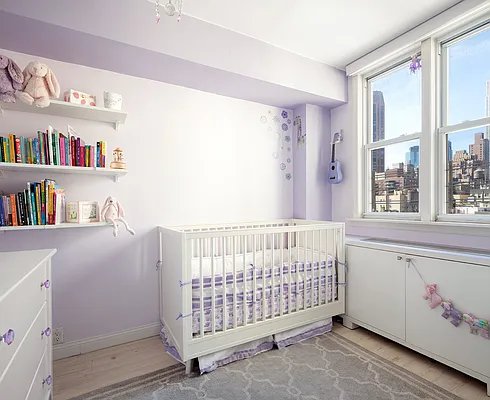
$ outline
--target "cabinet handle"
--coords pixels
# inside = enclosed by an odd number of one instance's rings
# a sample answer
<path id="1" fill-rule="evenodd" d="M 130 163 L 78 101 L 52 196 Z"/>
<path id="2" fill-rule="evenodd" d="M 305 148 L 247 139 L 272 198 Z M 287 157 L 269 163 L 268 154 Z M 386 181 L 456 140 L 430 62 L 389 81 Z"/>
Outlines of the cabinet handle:
<path id="1" fill-rule="evenodd" d="M 43 337 L 45 335 L 47 337 L 51 336 L 51 328 L 49 327 L 47 328 L 46 329 L 41 331 L 41 337 Z"/>
<path id="2" fill-rule="evenodd" d="M 41 283 L 41 288 L 43 288 L 43 287 L 47 289 L 51 288 L 50 287 L 50 281 L 49 279 Z"/>
<path id="3" fill-rule="evenodd" d="M 10 329 L 6 332 L 6 333 L 1 336 L 0 337 L 0 343 L 3 342 L 7 344 L 7 345 L 11 345 L 14 341 L 15 337 L 15 333 L 14 330 Z"/>
<path id="4" fill-rule="evenodd" d="M 397 260 L 399 261 L 402 260 L 402 256 L 397 256 Z"/>
<path id="5" fill-rule="evenodd" d="M 44 379 L 43 379 L 42 383 L 44 387 L 45 384 L 50 385 L 52 384 L 52 377 L 53 376 L 49 375 Z"/>

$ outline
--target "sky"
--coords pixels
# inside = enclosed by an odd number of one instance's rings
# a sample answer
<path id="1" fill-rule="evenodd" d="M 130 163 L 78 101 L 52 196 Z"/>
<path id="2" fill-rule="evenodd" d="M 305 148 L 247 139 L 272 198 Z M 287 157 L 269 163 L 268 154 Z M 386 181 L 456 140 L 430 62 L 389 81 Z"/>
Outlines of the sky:
<path id="1" fill-rule="evenodd" d="M 479 33 L 449 45 L 448 52 L 449 67 L 448 80 L 449 93 L 448 114 L 448 124 L 454 124 L 473 119 L 485 117 L 486 81 L 490 80 L 490 28 Z M 385 139 L 421 131 L 421 71 L 411 73 L 407 63 L 388 74 L 372 80 L 371 85 L 373 91 L 378 90 L 383 92 L 385 104 Z M 390 167 L 393 163 L 404 162 L 406 153 L 410 147 L 418 143 L 408 142 L 387 147 L 385 154 L 386 167 Z M 468 150 L 468 144 L 473 143 L 474 133 L 484 132 L 486 128 L 477 128 L 450 135 L 453 151 L 460 150 Z"/>

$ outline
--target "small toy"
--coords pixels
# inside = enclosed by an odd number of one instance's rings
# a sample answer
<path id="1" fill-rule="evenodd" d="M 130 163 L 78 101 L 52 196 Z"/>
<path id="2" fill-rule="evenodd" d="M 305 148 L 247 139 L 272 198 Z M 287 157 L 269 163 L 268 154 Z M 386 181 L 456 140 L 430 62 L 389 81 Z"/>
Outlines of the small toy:
<path id="1" fill-rule="evenodd" d="M 23 102 L 30 105 L 34 105 L 38 107 L 46 107 L 50 105 L 50 98 L 58 98 L 60 94 L 60 86 L 54 74 L 48 66 L 38 61 L 33 61 L 28 64 L 24 71 L 24 77 L 23 90 L 16 93 L 16 97 Z"/>
<path id="2" fill-rule="evenodd" d="M 114 149 L 113 154 L 114 159 L 110 164 L 110 168 L 115 169 L 126 169 L 126 162 L 124 162 L 123 150 L 122 149 L 118 147 L 119 148 Z"/>
<path id="3" fill-rule="evenodd" d="M 433 309 L 439 306 L 442 302 L 442 298 L 437 293 L 437 285 L 435 284 L 430 284 L 426 285 L 426 293 L 423 297 L 424 299 L 429 301 L 429 306 L 432 310 Z"/>
<path id="4" fill-rule="evenodd" d="M 15 62 L 6 56 L 0 55 L 0 102 L 11 103 L 15 103 L 15 92 L 22 89 L 22 85 L 24 81 L 24 77 L 21 70 Z"/>
<path id="5" fill-rule="evenodd" d="M 135 231 L 132 229 L 124 218 L 125 214 L 122 206 L 116 199 L 111 196 L 109 196 L 106 200 L 103 207 L 101 211 L 101 218 L 105 221 L 113 226 L 113 234 L 116 238 L 118 236 L 119 228 L 117 222 L 122 222 L 126 229 L 131 235 L 135 235 Z"/>
<path id="6" fill-rule="evenodd" d="M 451 323 L 456 327 L 460 325 L 462 321 L 463 315 L 461 312 L 455 309 L 450 301 L 442 301 L 441 306 L 444 310 L 444 311 L 442 315 L 445 319 L 451 318 Z"/>

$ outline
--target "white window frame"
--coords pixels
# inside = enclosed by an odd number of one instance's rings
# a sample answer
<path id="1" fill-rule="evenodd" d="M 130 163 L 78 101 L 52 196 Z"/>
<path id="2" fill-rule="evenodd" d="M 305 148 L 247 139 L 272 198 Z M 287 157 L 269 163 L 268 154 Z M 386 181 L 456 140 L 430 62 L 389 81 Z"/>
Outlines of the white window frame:
<path id="1" fill-rule="evenodd" d="M 380 77 L 393 71 L 402 65 L 408 63 L 414 54 L 421 54 L 419 47 L 412 51 L 405 53 L 381 68 L 371 71 L 363 77 L 363 134 L 362 147 L 363 161 L 362 176 L 364 181 L 363 188 L 363 196 L 362 207 L 363 217 L 375 219 L 417 220 L 420 220 L 420 166 L 419 169 L 419 212 L 373 212 L 370 207 L 372 192 L 371 167 L 371 161 L 370 152 L 374 149 L 400 143 L 408 142 L 414 140 L 419 140 L 419 145 L 421 150 L 423 131 L 406 134 L 393 138 L 380 140 L 375 142 L 372 141 L 372 111 L 371 88 L 371 80 Z"/>
<path id="2" fill-rule="evenodd" d="M 437 179 L 438 195 L 437 221 L 450 222 L 465 222 L 490 223 L 490 215 L 480 215 L 450 214 L 446 213 L 446 202 L 447 198 L 446 185 L 447 184 L 445 174 L 447 153 L 446 144 L 446 135 L 460 132 L 469 129 L 477 128 L 490 125 L 490 117 L 485 117 L 450 125 L 447 124 L 448 101 L 447 50 L 447 45 L 459 41 L 490 28 L 490 19 L 487 18 L 482 21 L 475 21 L 438 38 L 437 46 L 438 48 L 438 67 L 439 75 L 438 83 L 440 90 L 439 112 L 437 134 L 437 151 L 440 156 L 438 162 L 438 175 Z"/>
<path id="3" fill-rule="evenodd" d="M 417 221 L 421 223 L 452 223 L 457 224 L 476 223 L 490 225 L 490 215 L 471 216 L 462 214 L 446 214 L 446 180 L 445 173 L 446 163 L 445 134 L 490 124 L 490 116 L 449 126 L 445 125 L 447 104 L 446 87 L 443 83 L 446 77 L 443 60 L 444 44 L 474 33 L 476 29 L 483 29 L 490 21 L 490 15 L 486 13 L 471 21 L 448 27 L 443 31 L 407 48 L 404 52 L 374 68 L 366 71 L 359 77 L 359 93 L 362 97 L 359 106 L 360 149 L 359 156 L 359 210 L 361 218 L 366 220 L 407 221 Z M 422 73 L 422 132 L 391 139 L 370 143 L 372 112 L 369 99 L 370 91 L 368 80 L 392 69 L 417 53 L 421 54 L 422 68 L 418 73 Z M 371 212 L 370 207 L 371 185 L 369 149 L 402 142 L 419 138 L 420 154 L 419 179 L 419 213 Z"/>

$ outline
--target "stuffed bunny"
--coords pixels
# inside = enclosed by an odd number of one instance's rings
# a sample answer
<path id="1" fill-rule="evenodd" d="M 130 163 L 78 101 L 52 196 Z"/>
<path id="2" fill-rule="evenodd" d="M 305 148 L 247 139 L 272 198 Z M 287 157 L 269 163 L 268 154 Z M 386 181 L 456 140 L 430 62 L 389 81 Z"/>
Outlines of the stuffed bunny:
<path id="1" fill-rule="evenodd" d="M 50 98 L 58 98 L 60 94 L 60 86 L 54 74 L 48 66 L 38 61 L 33 61 L 28 64 L 24 71 L 24 80 L 23 91 L 17 92 L 17 98 L 23 102 L 31 105 L 33 104 L 38 107 L 46 107 L 50 105 Z"/>
<path id="2" fill-rule="evenodd" d="M 21 70 L 16 63 L 6 56 L 0 55 L 0 102 L 6 102 L 11 103 L 15 102 L 15 91 L 23 88 L 24 77 Z"/>
<path id="3" fill-rule="evenodd" d="M 123 223 L 126 229 L 130 234 L 134 235 L 135 231 L 129 227 L 129 225 L 124 218 L 125 214 L 122 206 L 116 199 L 111 196 L 109 196 L 106 200 L 104 205 L 101 211 L 101 218 L 112 225 L 113 225 L 113 234 L 116 238 L 118 235 L 118 227 L 117 220 Z"/>

